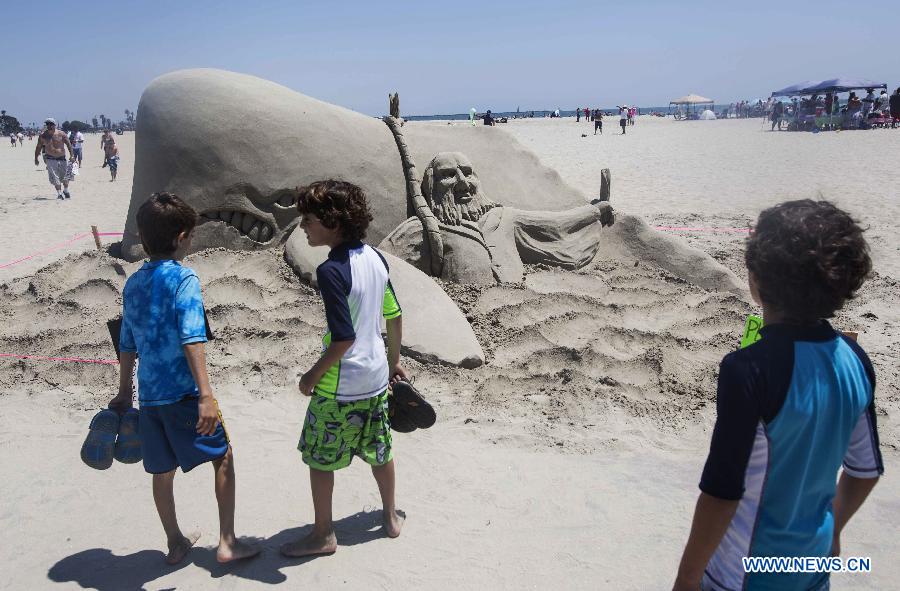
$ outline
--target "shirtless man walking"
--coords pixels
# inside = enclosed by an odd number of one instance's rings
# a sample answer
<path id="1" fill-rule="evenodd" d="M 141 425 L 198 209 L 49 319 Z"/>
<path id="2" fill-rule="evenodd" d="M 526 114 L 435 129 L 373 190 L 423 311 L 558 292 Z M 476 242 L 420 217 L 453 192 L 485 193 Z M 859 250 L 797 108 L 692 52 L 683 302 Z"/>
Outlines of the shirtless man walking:
<path id="1" fill-rule="evenodd" d="M 44 152 L 44 161 L 47 167 L 49 182 L 57 189 L 57 198 L 61 200 L 70 198 L 71 196 L 68 190 L 68 179 L 66 178 L 67 164 L 65 156 L 67 147 L 70 157 L 70 161 L 75 161 L 76 157 L 67 134 L 56 128 L 56 122 L 53 118 L 45 120 L 46 129 L 38 137 L 34 158 L 35 166 L 39 165 L 39 156 Z"/>
<path id="2" fill-rule="evenodd" d="M 104 151 L 105 159 L 103 167 L 109 166 L 111 175 L 111 182 L 116 180 L 119 157 L 119 152 L 116 142 L 109 129 L 105 129 L 102 137 L 101 138 L 101 147 Z"/>

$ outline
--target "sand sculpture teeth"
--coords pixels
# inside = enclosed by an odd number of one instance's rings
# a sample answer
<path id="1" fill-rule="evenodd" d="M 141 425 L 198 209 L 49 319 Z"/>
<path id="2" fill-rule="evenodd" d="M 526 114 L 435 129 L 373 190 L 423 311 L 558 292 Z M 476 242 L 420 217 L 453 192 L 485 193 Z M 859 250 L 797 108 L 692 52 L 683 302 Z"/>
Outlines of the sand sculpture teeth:
<path id="1" fill-rule="evenodd" d="M 201 217 L 205 221 L 222 221 L 227 225 L 236 229 L 241 235 L 246 237 L 255 242 L 262 243 L 268 242 L 274 236 L 274 228 L 267 222 L 248 212 L 233 210 L 216 210 L 202 213 Z"/>

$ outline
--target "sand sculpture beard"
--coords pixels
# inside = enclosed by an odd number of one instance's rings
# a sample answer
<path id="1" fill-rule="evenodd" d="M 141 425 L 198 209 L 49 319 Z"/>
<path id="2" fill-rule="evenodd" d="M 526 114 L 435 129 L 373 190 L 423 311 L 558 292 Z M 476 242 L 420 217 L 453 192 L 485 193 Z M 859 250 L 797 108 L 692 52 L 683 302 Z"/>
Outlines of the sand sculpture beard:
<path id="1" fill-rule="evenodd" d="M 426 169 L 422 183 L 422 191 L 430 207 L 440 222 L 449 225 L 460 225 L 463 221 L 478 222 L 483 215 L 497 204 L 485 196 L 481 189 L 481 184 L 470 161 L 461 153 L 446 152 L 437 154 Z"/>
<path id="2" fill-rule="evenodd" d="M 212 207 L 204 208 L 202 203 L 194 204 L 200 216 L 197 232 L 202 233 L 208 243 L 221 239 L 223 246 L 230 246 L 236 240 L 254 247 L 266 247 L 283 241 L 296 226 L 299 216 L 296 207 L 296 190 L 287 188 L 264 194 L 252 185 L 245 183 L 237 183 L 224 190 L 224 199 L 216 203 Z"/>

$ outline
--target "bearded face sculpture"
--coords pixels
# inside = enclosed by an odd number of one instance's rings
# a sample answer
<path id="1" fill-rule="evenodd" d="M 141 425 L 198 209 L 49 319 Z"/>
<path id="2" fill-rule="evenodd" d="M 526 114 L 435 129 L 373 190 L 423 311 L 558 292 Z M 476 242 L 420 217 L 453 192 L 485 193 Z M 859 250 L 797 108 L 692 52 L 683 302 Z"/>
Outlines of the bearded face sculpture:
<path id="1" fill-rule="evenodd" d="M 422 192 L 431 209 L 440 222 L 449 225 L 460 225 L 463 220 L 476 222 L 489 210 L 498 205 L 484 195 L 481 184 L 468 158 L 460 152 L 442 152 L 435 156 L 426 169 L 422 183 Z"/>

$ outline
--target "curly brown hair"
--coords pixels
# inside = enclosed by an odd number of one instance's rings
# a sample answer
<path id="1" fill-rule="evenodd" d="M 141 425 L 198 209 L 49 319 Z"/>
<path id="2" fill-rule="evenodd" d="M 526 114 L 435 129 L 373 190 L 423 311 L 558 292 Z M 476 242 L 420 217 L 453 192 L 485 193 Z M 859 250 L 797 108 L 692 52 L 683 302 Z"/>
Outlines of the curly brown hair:
<path id="1" fill-rule="evenodd" d="M 141 205 L 136 215 L 136 220 L 141 241 L 145 251 L 149 255 L 167 255 L 173 253 L 176 249 L 176 239 L 183 232 L 191 232 L 198 222 L 198 215 L 195 210 L 176 195 L 166 192 L 154 193 L 146 202 Z"/>
<path id="2" fill-rule="evenodd" d="M 872 266 L 868 245 L 863 235 L 863 230 L 849 214 L 827 201 L 805 199 L 782 203 L 762 211 L 755 227 L 746 242 L 745 264 L 755 278 L 761 300 L 792 319 L 804 323 L 810 323 L 833 316 L 848 300 L 853 298 L 871 272 Z"/>
<path id="3" fill-rule="evenodd" d="M 339 227 L 344 240 L 361 240 L 365 238 L 368 226 L 373 219 L 363 190 L 358 186 L 348 182 L 330 179 L 312 183 L 297 190 L 297 210 L 302 214 L 314 214 L 326 228 L 333 229 Z"/>

